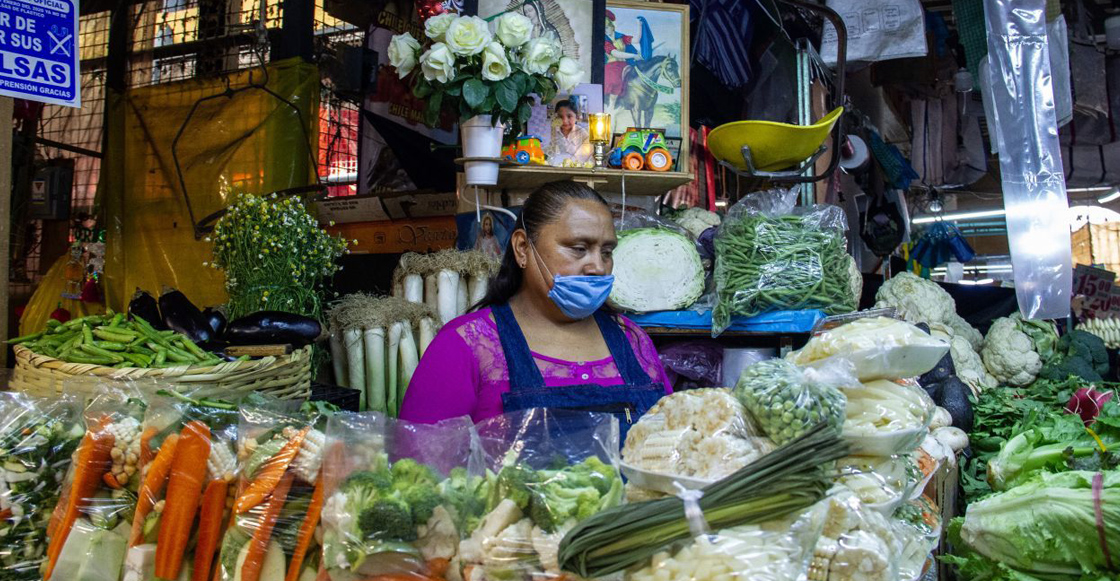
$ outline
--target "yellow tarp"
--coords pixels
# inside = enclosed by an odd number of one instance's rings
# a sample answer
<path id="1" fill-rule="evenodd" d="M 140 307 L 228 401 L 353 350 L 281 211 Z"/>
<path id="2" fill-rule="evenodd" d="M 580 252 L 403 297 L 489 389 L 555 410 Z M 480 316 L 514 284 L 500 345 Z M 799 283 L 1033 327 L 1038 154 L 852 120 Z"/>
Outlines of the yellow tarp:
<path id="1" fill-rule="evenodd" d="M 70 312 L 72 317 L 76 318 L 103 312 L 105 308 L 100 304 L 83 302 L 78 300 L 63 298 L 61 294 L 73 290 L 66 275 L 67 265 L 70 259 L 69 252 L 58 259 L 39 283 L 20 320 L 18 333 L 22 336 L 43 330 L 51 314 L 60 305 Z"/>
<path id="2" fill-rule="evenodd" d="M 157 295 L 163 286 L 178 288 L 200 307 L 226 302 L 223 273 L 203 265 L 211 259 L 211 244 L 197 238 L 172 155 L 173 140 L 195 107 L 176 148 L 195 223 L 227 206 L 227 199 L 236 191 L 261 194 L 313 183 L 313 160 L 317 150 L 319 75 L 316 67 L 294 59 L 270 64 L 266 76 L 260 67 L 227 78 L 192 80 L 131 90 L 125 95 L 110 95 L 109 141 L 98 194 L 107 232 L 104 292 L 107 306 L 121 312 L 138 287 Z M 260 88 L 223 93 L 266 80 L 268 89 L 294 105 L 297 110 Z"/>

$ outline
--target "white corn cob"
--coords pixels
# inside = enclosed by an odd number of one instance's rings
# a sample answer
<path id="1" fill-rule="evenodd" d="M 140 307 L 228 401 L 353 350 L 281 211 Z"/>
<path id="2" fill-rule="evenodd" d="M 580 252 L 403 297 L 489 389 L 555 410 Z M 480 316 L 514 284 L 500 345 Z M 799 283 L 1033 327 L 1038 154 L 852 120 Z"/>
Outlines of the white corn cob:
<path id="1" fill-rule="evenodd" d="M 112 461 L 110 473 L 116 480 L 120 486 L 125 486 L 139 468 L 138 464 L 140 448 L 140 422 L 133 417 L 125 417 L 119 421 L 112 423 L 105 429 L 114 436 L 114 446 L 110 453 Z"/>
<path id="2" fill-rule="evenodd" d="M 322 461 L 322 455 L 325 444 L 325 433 L 313 428 L 308 431 L 303 440 L 299 451 L 292 462 L 292 468 L 297 476 L 309 483 L 316 483 Z"/>
<path id="3" fill-rule="evenodd" d="M 233 480 L 236 470 L 236 459 L 228 444 L 219 440 L 214 440 L 212 443 L 210 453 L 208 457 L 207 464 L 210 479 L 229 482 Z"/>

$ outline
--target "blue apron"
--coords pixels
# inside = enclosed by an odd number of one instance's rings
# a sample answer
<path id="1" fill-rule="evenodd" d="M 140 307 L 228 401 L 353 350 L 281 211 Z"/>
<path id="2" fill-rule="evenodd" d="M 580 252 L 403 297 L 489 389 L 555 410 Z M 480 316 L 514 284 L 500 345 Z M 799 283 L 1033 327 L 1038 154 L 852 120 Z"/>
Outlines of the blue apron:
<path id="1" fill-rule="evenodd" d="M 629 342 L 619 324 L 607 313 L 599 310 L 593 315 L 623 381 L 623 385 L 607 386 L 591 384 L 556 387 L 547 387 L 520 328 L 508 304 L 492 307 L 510 378 L 510 391 L 501 395 L 505 412 L 537 407 L 609 413 L 619 419 L 620 444 L 624 442 L 628 429 L 665 394 L 664 386 L 654 382 L 641 366 Z"/>

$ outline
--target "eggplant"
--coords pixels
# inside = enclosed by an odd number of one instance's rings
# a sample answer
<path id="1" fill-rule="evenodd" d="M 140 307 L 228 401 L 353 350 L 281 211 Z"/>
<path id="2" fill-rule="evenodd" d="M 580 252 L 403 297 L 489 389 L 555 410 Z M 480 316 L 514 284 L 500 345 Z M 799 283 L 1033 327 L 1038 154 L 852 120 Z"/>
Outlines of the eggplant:
<path id="1" fill-rule="evenodd" d="M 163 322 L 168 328 L 186 336 L 196 343 L 207 343 L 215 336 L 202 312 L 181 292 L 173 289 L 166 289 L 160 297 L 158 303 Z"/>
<path id="2" fill-rule="evenodd" d="M 212 307 L 208 307 L 202 311 L 203 316 L 206 320 L 208 325 L 213 332 L 215 337 L 220 337 L 224 334 L 227 323 L 227 320 L 224 314 L 219 310 Z"/>
<path id="3" fill-rule="evenodd" d="M 166 330 L 167 327 L 163 323 L 156 300 L 146 291 L 138 289 L 128 305 L 128 315 L 132 318 L 138 318 L 142 319 L 158 330 Z"/>
<path id="4" fill-rule="evenodd" d="M 924 387 L 933 384 L 942 382 L 951 377 L 956 377 L 956 370 L 950 353 L 946 353 L 940 361 L 936 364 L 934 368 L 919 377 L 917 382 Z"/>
<path id="5" fill-rule="evenodd" d="M 232 321 L 228 324 L 223 338 L 231 345 L 250 345 L 291 344 L 297 347 L 301 347 L 316 341 L 322 333 L 322 326 L 318 321 L 312 318 L 296 314 L 276 311 L 260 311 Z"/>

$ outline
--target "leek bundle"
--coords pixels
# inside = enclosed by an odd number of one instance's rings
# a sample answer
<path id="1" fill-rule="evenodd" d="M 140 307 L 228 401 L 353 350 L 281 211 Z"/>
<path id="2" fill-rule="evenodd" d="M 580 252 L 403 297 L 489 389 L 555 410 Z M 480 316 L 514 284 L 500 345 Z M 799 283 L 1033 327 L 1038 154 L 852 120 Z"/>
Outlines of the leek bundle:
<path id="1" fill-rule="evenodd" d="M 362 391 L 362 408 L 381 412 L 394 417 L 398 414 L 405 392 L 422 356 L 435 334 L 437 314 L 424 304 L 393 297 L 379 297 L 355 293 L 343 298 L 330 312 L 332 331 L 332 356 L 335 360 L 336 382 Z"/>
<path id="2" fill-rule="evenodd" d="M 824 497 L 831 484 L 831 462 L 847 455 L 847 448 L 836 429 L 821 423 L 801 436 L 723 479 L 704 488 L 699 504 L 711 529 L 716 530 L 768 521 L 807 508 Z M 569 531 L 560 543 L 559 562 L 562 569 L 585 578 L 594 578 L 608 575 L 642 563 L 674 542 L 689 538 L 692 534 L 686 519 L 683 501 L 675 496 L 661 499 L 616 507 L 596 514 Z"/>
<path id="3" fill-rule="evenodd" d="M 444 250 L 429 254 L 406 253 L 402 256 L 393 276 L 393 296 L 405 299 L 410 302 L 426 304 L 438 313 L 440 325 L 445 324 L 455 317 L 463 315 L 485 296 L 490 278 L 498 271 L 498 262 L 480 251 Z"/>

